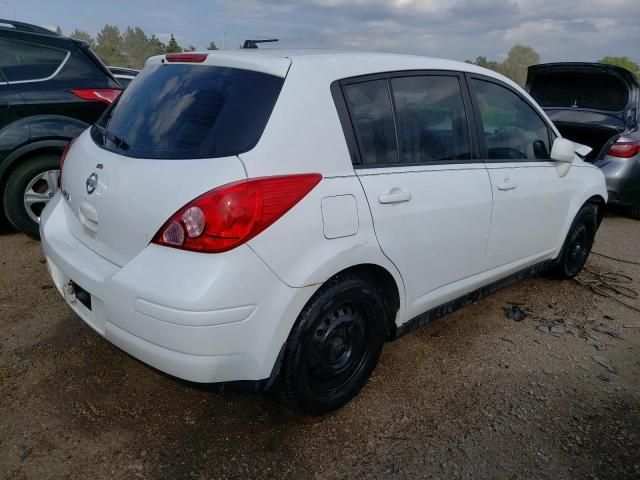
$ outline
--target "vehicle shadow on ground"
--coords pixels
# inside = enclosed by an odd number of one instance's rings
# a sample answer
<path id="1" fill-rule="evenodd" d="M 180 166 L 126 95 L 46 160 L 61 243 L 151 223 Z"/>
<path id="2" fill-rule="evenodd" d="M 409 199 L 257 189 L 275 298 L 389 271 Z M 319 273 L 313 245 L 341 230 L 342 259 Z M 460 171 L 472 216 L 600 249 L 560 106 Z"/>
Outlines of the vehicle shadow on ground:
<path id="1" fill-rule="evenodd" d="M 1 215 L 0 216 L 0 235 L 11 234 L 17 233 L 17 232 L 13 226 Z"/>

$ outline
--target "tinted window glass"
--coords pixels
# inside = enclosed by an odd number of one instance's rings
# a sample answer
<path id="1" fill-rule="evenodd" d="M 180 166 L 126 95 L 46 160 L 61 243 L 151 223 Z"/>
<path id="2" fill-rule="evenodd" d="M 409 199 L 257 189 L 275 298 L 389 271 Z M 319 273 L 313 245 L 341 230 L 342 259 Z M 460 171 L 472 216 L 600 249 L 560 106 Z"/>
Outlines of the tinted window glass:
<path id="1" fill-rule="evenodd" d="M 260 139 L 284 82 L 282 78 L 262 73 L 232 68 L 182 64 L 170 65 L 161 64 L 147 68 L 131 83 L 118 100 L 99 122 L 109 132 L 106 139 L 95 127 L 92 132 L 94 140 L 103 147 L 127 156 L 147 158 L 178 159 L 216 157 L 233 155 L 251 150 Z"/>
<path id="2" fill-rule="evenodd" d="M 549 159 L 550 151 L 548 126 L 530 105 L 517 95 L 506 88 L 493 83 L 474 79 L 473 84 L 476 99 L 484 127 L 484 135 L 489 159 L 505 159 L 522 160 Z"/>
<path id="3" fill-rule="evenodd" d="M 0 68 L 9 82 L 16 81 L 33 80 L 44 79 L 51 76 L 58 68 L 67 55 L 66 51 L 12 41 L 0 40 Z"/>
<path id="4" fill-rule="evenodd" d="M 400 155 L 400 162 L 413 164 L 417 163 L 442 160 L 471 159 L 471 152 L 468 128 L 461 88 L 457 77 L 437 76 L 418 76 L 392 79 L 391 84 L 396 110 L 396 117 Z"/>
<path id="5" fill-rule="evenodd" d="M 377 80 L 345 86 L 344 90 L 347 104 L 349 109 L 361 155 L 363 164 L 389 164 L 398 162 L 398 155 L 394 121 L 387 83 L 385 80 Z"/>

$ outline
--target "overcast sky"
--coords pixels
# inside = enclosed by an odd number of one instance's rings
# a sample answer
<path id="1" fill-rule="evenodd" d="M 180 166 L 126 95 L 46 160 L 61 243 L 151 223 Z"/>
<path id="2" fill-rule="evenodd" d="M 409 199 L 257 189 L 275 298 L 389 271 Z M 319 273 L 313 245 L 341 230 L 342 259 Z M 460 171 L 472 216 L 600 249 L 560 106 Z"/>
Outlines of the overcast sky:
<path id="1" fill-rule="evenodd" d="M 606 55 L 625 55 L 640 63 L 640 0 L 260 0 L 194 0 L 188 3 L 177 0 L 9 0 L 0 0 L 0 16 L 16 19 L 45 26 L 60 25 L 66 34 L 77 27 L 94 35 L 106 22 L 122 28 L 131 25 L 140 25 L 146 33 L 159 35 L 164 42 L 172 32 L 182 45 L 192 44 L 202 50 L 212 39 L 221 47 L 226 30 L 226 48 L 237 48 L 245 38 L 278 37 L 283 46 L 380 50 L 422 54 L 461 60 L 474 59 L 479 55 L 502 60 L 512 45 L 519 43 L 529 45 L 540 53 L 543 61 L 573 60 L 594 61 Z"/>

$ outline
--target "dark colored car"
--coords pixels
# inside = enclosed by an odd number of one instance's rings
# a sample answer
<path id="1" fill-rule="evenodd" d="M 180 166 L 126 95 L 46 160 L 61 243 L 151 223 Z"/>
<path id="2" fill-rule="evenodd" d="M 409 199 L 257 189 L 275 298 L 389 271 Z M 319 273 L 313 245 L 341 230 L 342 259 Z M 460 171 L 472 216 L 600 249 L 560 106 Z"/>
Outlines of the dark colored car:
<path id="1" fill-rule="evenodd" d="M 140 71 L 135 69 L 120 67 L 107 66 L 107 67 L 122 87 L 126 88 L 133 79 L 137 76 Z"/>
<path id="2" fill-rule="evenodd" d="M 621 67 L 594 63 L 550 63 L 529 67 L 526 89 L 543 108 L 564 136 L 576 142 L 587 145 L 593 149 L 586 159 L 601 168 L 606 178 L 609 197 L 608 203 L 623 207 L 629 216 L 640 219 L 640 133 L 639 129 L 640 103 L 640 88 L 634 74 Z"/>
<path id="3" fill-rule="evenodd" d="M 84 42 L 62 36 L 40 27 L 24 23 L 0 19 L 0 209 L 15 228 L 37 239 L 40 213 L 58 188 L 59 163 L 62 152 L 71 140 L 96 121 L 102 113 L 117 97 L 122 89 L 111 73 Z"/>

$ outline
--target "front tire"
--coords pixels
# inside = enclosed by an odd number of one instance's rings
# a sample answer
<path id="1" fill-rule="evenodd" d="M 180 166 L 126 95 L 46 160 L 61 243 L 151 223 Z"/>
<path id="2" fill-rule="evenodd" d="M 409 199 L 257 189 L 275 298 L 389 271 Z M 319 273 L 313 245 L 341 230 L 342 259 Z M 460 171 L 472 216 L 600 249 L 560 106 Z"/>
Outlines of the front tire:
<path id="1" fill-rule="evenodd" d="M 366 383 L 377 363 L 384 343 L 386 328 L 385 308 L 381 293 L 370 280 L 354 275 L 344 275 L 332 279 L 323 286 L 309 302 L 300 315 L 288 339 L 281 374 L 281 387 L 284 398 L 291 406 L 305 413 L 319 415 L 339 408 L 356 396 Z"/>
<path id="2" fill-rule="evenodd" d="M 8 177 L 3 194 L 3 202 L 5 215 L 10 222 L 17 230 L 21 231 L 35 239 L 39 239 L 39 220 L 41 212 L 58 189 L 59 167 L 60 154 L 54 153 L 45 153 L 21 161 L 12 173 Z"/>
<path id="3" fill-rule="evenodd" d="M 597 212 L 593 206 L 589 205 L 584 205 L 579 211 L 574 220 L 570 228 L 557 263 L 553 270 L 554 275 L 563 279 L 571 279 L 578 275 L 584 266 L 590 253 L 594 241 L 598 223 Z"/>

